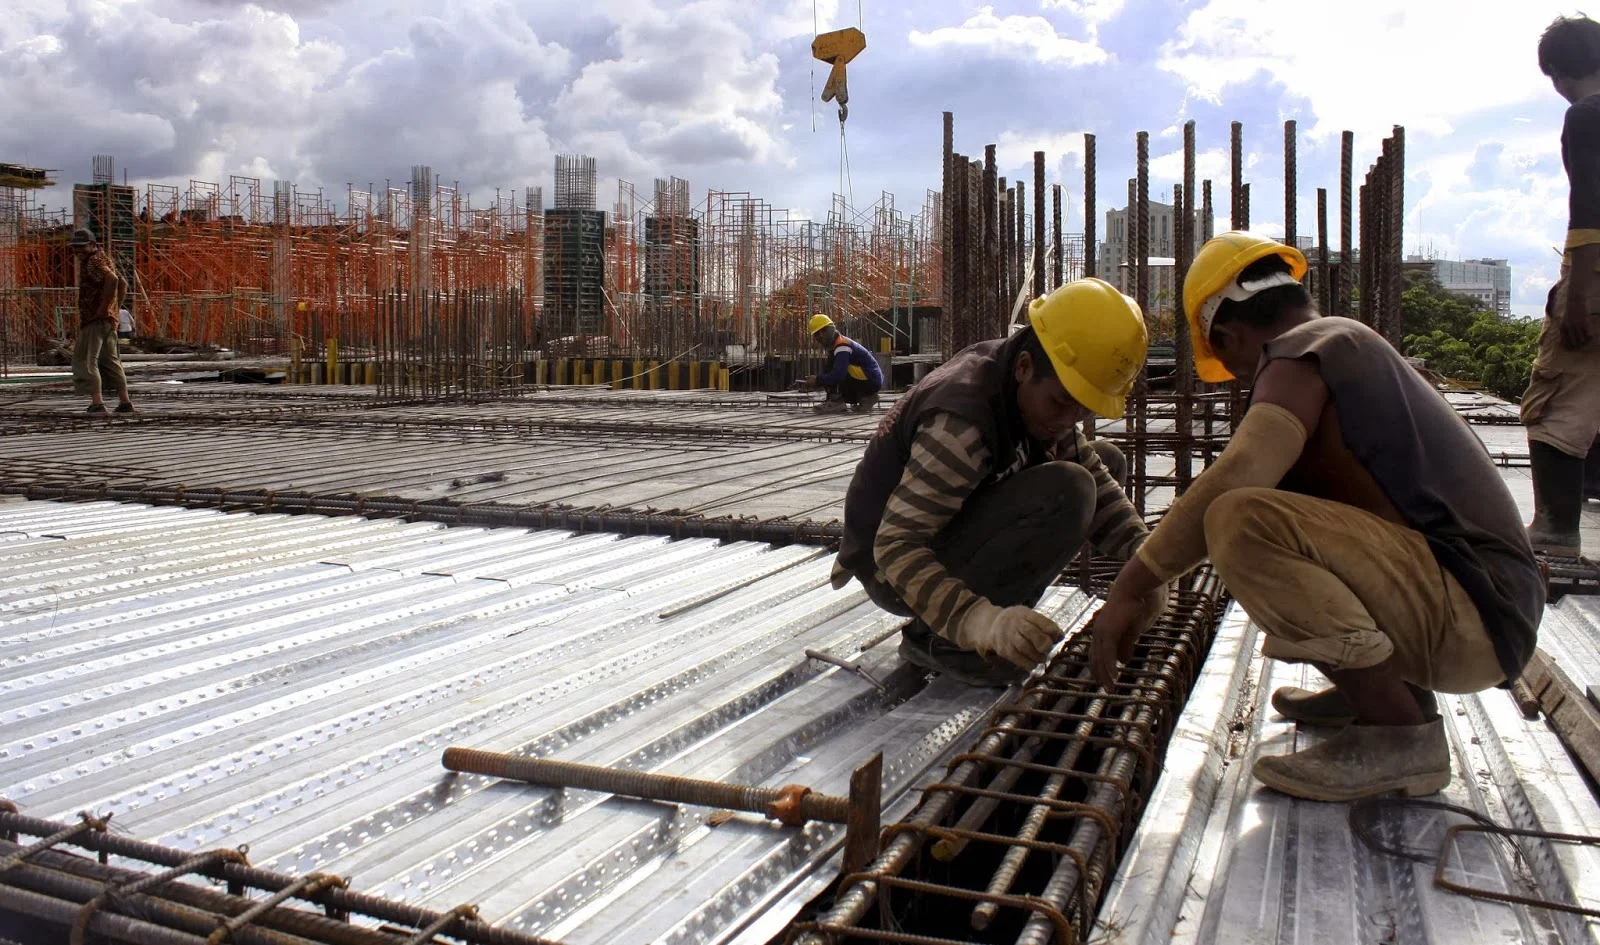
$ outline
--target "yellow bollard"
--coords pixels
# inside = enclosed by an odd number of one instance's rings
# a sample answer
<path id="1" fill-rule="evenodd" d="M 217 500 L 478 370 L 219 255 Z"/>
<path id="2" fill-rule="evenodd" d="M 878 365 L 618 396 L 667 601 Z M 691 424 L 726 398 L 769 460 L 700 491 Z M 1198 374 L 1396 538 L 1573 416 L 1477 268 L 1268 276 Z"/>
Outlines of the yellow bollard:
<path id="1" fill-rule="evenodd" d="M 701 362 L 691 362 L 688 369 L 689 373 L 689 379 L 688 383 L 689 389 L 695 390 L 700 389 L 701 369 Z"/>
<path id="2" fill-rule="evenodd" d="M 892 337 L 885 337 L 880 338 L 879 349 L 879 353 L 890 353 L 892 350 Z"/>
<path id="3" fill-rule="evenodd" d="M 338 384 L 339 371 L 338 350 L 338 343 L 337 338 L 327 338 L 326 343 L 326 359 L 325 376 L 330 384 Z"/>
<path id="4" fill-rule="evenodd" d="M 660 362 L 653 360 L 649 362 L 649 389 L 653 391 L 659 389 L 660 385 Z"/>
<path id="5" fill-rule="evenodd" d="M 365 383 L 370 386 L 376 386 L 378 371 L 376 362 L 368 362 L 365 366 Z"/>
<path id="6" fill-rule="evenodd" d="M 624 362 L 619 360 L 611 361 L 611 380 L 610 385 L 611 389 L 616 390 L 622 389 L 622 379 L 624 376 Z"/>

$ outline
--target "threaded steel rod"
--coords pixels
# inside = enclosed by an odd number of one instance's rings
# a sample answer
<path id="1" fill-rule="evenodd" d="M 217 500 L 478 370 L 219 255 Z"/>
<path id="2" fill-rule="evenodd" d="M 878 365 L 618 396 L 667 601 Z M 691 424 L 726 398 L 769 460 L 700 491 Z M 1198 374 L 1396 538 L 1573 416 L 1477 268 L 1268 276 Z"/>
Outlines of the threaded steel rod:
<path id="1" fill-rule="evenodd" d="M 819 794 L 797 786 L 772 789 L 643 772 L 628 771 L 541 758 L 531 758 L 451 746 L 443 754 L 442 765 L 450 770 L 521 781 L 541 786 L 590 790 L 632 797 L 758 813 L 793 824 L 813 820 L 843 824 L 849 822 L 849 801 L 845 798 Z"/>

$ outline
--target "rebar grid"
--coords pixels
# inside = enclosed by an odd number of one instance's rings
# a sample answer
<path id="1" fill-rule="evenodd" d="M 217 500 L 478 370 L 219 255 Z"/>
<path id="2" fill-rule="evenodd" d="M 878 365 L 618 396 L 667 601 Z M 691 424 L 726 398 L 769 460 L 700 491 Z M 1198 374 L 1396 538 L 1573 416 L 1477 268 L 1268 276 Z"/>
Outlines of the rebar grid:
<path id="1" fill-rule="evenodd" d="M 1051 661 L 998 708 L 970 751 L 951 759 L 945 778 L 926 789 L 922 802 L 899 823 L 885 830 L 883 853 L 864 871 L 844 878 L 830 908 L 816 918 L 794 923 L 789 938 L 814 945 L 836 941 L 949 942 L 969 940 L 953 928 L 983 930 L 985 939 L 1072 945 L 1086 937 L 1115 851 L 1137 821 L 1141 797 L 1155 782 L 1169 733 L 1202 665 L 1226 601 L 1214 576 L 1204 570 L 1192 576 L 1151 631 L 1146 632 L 1112 690 L 1101 690 L 1091 677 L 1086 632 L 1071 636 Z M 1089 568 L 1089 588 L 1104 590 L 1120 563 L 1098 560 Z"/>
<path id="2" fill-rule="evenodd" d="M 0 908 L 67 932 L 75 944 L 93 933 L 95 940 L 151 945 L 221 945 L 398 945 L 406 941 L 432 941 L 418 936 L 429 929 L 475 945 L 560 945 L 550 940 L 492 926 L 458 910 L 442 913 L 371 895 L 349 891 L 345 879 L 319 874 L 297 877 L 250 866 L 242 848 L 193 853 L 95 829 L 72 832 L 70 826 L 21 814 L 10 803 L 0 799 L 0 854 L 8 865 L 0 874 Z M 352 915 L 419 930 L 411 933 L 375 929 L 351 922 Z M 149 870 L 107 866 L 107 857 L 149 864 Z M 225 883 L 227 891 L 175 880 L 187 876 Z M 19 842 L 24 835 L 58 840 L 48 848 L 39 843 L 26 848 Z M 67 844 L 99 854 L 99 861 L 65 852 Z M 271 894 L 259 899 L 247 895 L 255 889 Z M 290 902 L 309 904 L 320 911 L 291 906 Z"/>

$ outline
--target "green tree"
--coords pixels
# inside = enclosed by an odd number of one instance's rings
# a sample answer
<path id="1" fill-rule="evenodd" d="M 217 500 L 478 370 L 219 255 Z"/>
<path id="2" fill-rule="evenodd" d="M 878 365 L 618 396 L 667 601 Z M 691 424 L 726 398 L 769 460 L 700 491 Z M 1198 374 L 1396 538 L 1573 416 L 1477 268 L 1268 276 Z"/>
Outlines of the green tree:
<path id="1" fill-rule="evenodd" d="M 1423 359 L 1431 370 L 1458 381 L 1477 386 L 1511 401 L 1519 400 L 1526 386 L 1537 349 L 1540 321 L 1502 317 L 1480 301 L 1445 289 L 1428 273 L 1408 272 L 1401 299 L 1402 351 L 1409 356 Z"/>

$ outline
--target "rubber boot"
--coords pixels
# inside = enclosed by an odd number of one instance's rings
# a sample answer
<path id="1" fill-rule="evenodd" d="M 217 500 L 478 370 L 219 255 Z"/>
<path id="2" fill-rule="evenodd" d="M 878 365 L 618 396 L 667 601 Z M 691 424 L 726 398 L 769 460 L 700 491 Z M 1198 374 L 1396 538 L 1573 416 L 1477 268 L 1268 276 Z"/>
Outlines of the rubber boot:
<path id="1" fill-rule="evenodd" d="M 1586 457 L 1584 465 L 1584 478 L 1583 493 L 1586 500 L 1600 500 L 1600 439 L 1594 444 Z"/>
<path id="2" fill-rule="evenodd" d="M 1297 687 L 1281 687 L 1272 694 L 1271 701 L 1273 708 L 1286 718 L 1301 724 L 1341 726 L 1353 722 L 1356 716 L 1345 698 L 1336 687 L 1313 691 Z M 1425 716 L 1431 717 L 1437 713 L 1437 702 L 1432 692 L 1407 683 L 1407 687 L 1416 699 Z"/>
<path id="3" fill-rule="evenodd" d="M 1449 749 L 1441 718 L 1436 715 L 1430 721 L 1415 726 L 1383 726 L 1349 725 L 1323 742 L 1293 754 L 1259 757 L 1251 770 L 1255 778 L 1267 786 L 1291 796 L 1315 801 L 1346 802 L 1397 791 L 1406 797 L 1432 794 L 1445 788 L 1452 781 Z"/>
<path id="4" fill-rule="evenodd" d="M 1528 527 L 1528 536 L 1534 550 L 1555 557 L 1577 558 L 1581 553 L 1579 522 L 1581 513 L 1586 460 L 1569 455 L 1550 445 L 1539 441 L 1530 441 L 1530 460 L 1533 478 L 1535 506 L 1534 520 Z"/>

